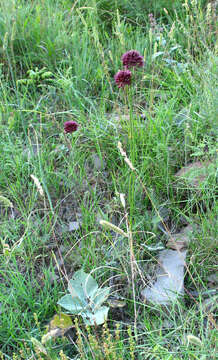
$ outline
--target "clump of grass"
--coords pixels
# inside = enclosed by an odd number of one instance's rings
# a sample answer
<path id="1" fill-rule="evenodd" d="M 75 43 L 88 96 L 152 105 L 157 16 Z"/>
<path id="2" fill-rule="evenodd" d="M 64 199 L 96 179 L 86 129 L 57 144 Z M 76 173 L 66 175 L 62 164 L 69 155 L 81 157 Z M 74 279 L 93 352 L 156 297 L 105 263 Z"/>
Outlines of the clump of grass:
<path id="1" fill-rule="evenodd" d="M 31 344 L 30 338 L 39 339 L 57 309 L 57 301 L 66 285 L 65 274 L 69 277 L 82 266 L 88 273 L 97 268 L 113 267 L 120 284 L 114 282 L 115 292 L 125 299 L 126 307 L 111 312 L 108 324 L 102 329 L 86 329 L 78 324 L 74 343 L 62 338 L 50 342 L 46 347 L 49 356 L 55 359 L 76 356 L 86 359 L 95 358 L 95 352 L 101 358 L 130 358 L 184 359 L 207 358 L 209 352 L 214 359 L 215 330 L 211 321 L 205 323 L 205 313 L 202 306 L 204 298 L 188 299 L 186 305 L 178 304 L 179 313 L 172 310 L 167 328 L 163 314 L 140 300 L 140 283 L 145 280 L 155 256 L 144 248 L 143 243 L 151 247 L 161 240 L 164 244 L 165 234 L 158 229 L 157 214 L 167 212 L 166 224 L 170 231 L 177 231 L 185 221 L 197 223 L 200 229 L 189 247 L 188 268 L 191 275 L 186 277 L 186 288 L 191 291 L 193 286 L 193 278 L 200 294 L 209 287 L 208 275 L 214 273 L 216 185 L 214 174 L 207 178 L 200 192 L 193 187 L 180 185 L 175 189 L 174 174 L 185 165 L 195 161 L 216 161 L 216 110 L 215 90 L 216 84 L 215 27 L 216 19 L 213 4 L 198 1 L 170 2 L 166 0 L 160 2 L 124 1 L 121 5 L 114 1 L 77 1 L 72 7 L 72 1 L 34 2 L 3 0 L 0 5 L 1 14 L 0 109 L 0 196 L 0 309 L 1 315 L 0 338 L 2 358 L 47 358 Z M 139 68 L 122 69 L 122 54 L 135 48 L 143 58 L 144 66 Z M 99 226 L 100 217 L 131 235 L 124 243 L 111 229 L 104 234 Z M 131 71 L 131 84 L 118 90 L 114 77 L 117 71 Z M 125 164 L 117 146 L 119 140 L 133 169 Z M 114 276 L 112 271 L 98 272 L 103 282 Z M 189 334 L 200 339 L 198 344 L 186 343 Z M 79 223 L 76 231 L 69 231 L 69 222 Z M 130 265 L 134 263 L 146 275 L 141 276 Z M 126 194 L 125 210 L 118 194 Z M 77 131 L 70 133 L 72 123 L 79 124 Z M 129 322 L 137 330 L 133 333 L 128 327 Z M 128 213 L 129 230 L 124 223 Z M 146 192 L 139 180 L 146 186 Z"/>

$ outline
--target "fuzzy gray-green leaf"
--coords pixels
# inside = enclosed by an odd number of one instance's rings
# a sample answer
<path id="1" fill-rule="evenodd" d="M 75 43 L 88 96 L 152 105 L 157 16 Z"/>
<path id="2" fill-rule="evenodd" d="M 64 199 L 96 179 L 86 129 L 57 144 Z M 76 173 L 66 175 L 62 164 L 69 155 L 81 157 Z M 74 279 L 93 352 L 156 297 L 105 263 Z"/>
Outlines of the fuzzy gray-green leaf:
<path id="1" fill-rule="evenodd" d="M 68 294 L 64 296 L 58 301 L 58 304 L 64 308 L 69 311 L 73 314 L 77 314 L 83 310 L 85 306 L 84 305 L 80 300 L 79 298 L 75 297 L 73 297 L 69 294 Z"/>
<path id="2" fill-rule="evenodd" d="M 93 325 L 97 324 L 98 325 L 102 324 L 107 320 L 108 312 L 109 308 L 104 306 L 103 306 L 93 313 L 89 311 L 85 311 L 87 312 L 81 314 L 85 323 L 85 324 L 89 325 Z"/>
<path id="3" fill-rule="evenodd" d="M 110 292 L 110 288 L 108 287 L 104 287 L 106 288 L 99 288 L 96 293 L 95 295 L 92 299 L 92 300 L 95 305 L 95 309 L 99 307 L 106 301 L 108 297 Z"/>
<path id="4" fill-rule="evenodd" d="M 69 280 L 68 289 L 69 291 L 73 297 L 78 297 L 82 302 L 86 302 L 87 304 L 87 298 L 92 297 L 94 296 L 98 288 L 98 285 L 96 281 L 91 275 L 87 274 L 82 270 L 80 270 L 75 273 L 70 281 Z"/>

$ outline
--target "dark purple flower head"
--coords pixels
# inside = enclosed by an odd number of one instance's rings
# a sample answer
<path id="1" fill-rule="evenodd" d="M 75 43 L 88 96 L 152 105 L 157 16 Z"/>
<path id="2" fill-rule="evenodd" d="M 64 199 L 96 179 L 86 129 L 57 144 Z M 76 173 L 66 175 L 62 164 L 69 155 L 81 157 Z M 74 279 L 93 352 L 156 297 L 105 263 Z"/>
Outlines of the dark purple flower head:
<path id="1" fill-rule="evenodd" d="M 138 51 L 134 50 L 130 50 L 122 55 L 121 59 L 126 69 L 129 69 L 131 67 L 136 67 L 134 66 L 143 67 L 144 63 L 143 58 Z"/>
<path id="2" fill-rule="evenodd" d="M 79 125 L 74 121 L 68 121 L 64 123 L 64 129 L 65 133 L 71 133 L 76 131 Z"/>
<path id="3" fill-rule="evenodd" d="M 126 85 L 130 85 L 131 83 L 131 75 L 132 75 L 131 71 L 127 70 L 121 70 L 117 72 L 114 77 L 115 81 L 119 88 L 124 87 Z"/>

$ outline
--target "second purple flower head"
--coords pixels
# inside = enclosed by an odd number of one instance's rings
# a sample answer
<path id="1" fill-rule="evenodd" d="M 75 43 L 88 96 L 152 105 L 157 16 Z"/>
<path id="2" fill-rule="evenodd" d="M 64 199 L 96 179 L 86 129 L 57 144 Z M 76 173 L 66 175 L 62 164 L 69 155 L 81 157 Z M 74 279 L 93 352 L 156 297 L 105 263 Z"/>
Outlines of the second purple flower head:
<path id="1" fill-rule="evenodd" d="M 121 59 L 125 68 L 128 69 L 132 67 L 137 67 L 135 66 L 142 67 L 143 67 L 144 63 L 143 58 L 138 51 L 134 50 L 129 50 L 131 51 L 128 51 L 122 55 Z"/>

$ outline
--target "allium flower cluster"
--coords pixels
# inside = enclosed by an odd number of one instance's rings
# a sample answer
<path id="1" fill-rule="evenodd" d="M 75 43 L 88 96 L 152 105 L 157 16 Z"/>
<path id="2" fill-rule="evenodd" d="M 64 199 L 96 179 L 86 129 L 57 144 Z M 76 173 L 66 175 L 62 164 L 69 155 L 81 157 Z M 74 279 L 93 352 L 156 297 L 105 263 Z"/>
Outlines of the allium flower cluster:
<path id="1" fill-rule="evenodd" d="M 117 72 L 114 77 L 115 81 L 118 86 L 118 88 L 124 87 L 126 85 L 130 85 L 131 83 L 131 75 L 132 75 L 131 71 L 127 70 L 121 70 Z"/>
<path id="2" fill-rule="evenodd" d="M 123 66 L 127 69 L 138 66 L 139 67 L 143 67 L 144 63 L 143 58 L 138 51 L 134 50 L 130 50 L 122 55 L 121 59 L 123 63 Z"/>
<path id="3" fill-rule="evenodd" d="M 70 133 L 75 132 L 78 128 L 79 124 L 74 121 L 68 121 L 64 123 L 64 129 L 65 133 Z"/>
<path id="4" fill-rule="evenodd" d="M 132 74 L 129 68 L 136 67 L 143 67 L 144 63 L 143 58 L 138 51 L 134 50 L 130 50 L 122 55 L 121 59 L 125 70 L 121 70 L 116 73 L 114 77 L 115 81 L 118 86 L 118 88 L 121 88 L 127 85 L 131 85 L 131 80 Z"/>

